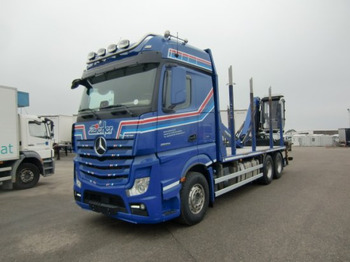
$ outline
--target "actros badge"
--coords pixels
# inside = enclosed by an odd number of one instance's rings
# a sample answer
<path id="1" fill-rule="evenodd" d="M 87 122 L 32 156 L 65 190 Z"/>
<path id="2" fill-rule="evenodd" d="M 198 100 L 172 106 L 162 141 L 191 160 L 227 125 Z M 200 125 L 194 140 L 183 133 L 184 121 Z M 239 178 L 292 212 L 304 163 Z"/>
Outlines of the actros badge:
<path id="1" fill-rule="evenodd" d="M 106 153 L 107 149 L 107 142 L 105 138 L 103 137 L 99 137 L 95 140 L 94 147 L 96 154 L 101 156 L 102 155 L 105 153 Z"/>

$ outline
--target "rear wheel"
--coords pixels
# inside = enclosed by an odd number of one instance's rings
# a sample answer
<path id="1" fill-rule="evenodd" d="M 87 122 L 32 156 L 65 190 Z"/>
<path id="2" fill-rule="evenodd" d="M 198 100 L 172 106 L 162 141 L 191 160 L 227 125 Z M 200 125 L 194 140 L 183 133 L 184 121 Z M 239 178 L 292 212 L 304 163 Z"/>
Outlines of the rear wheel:
<path id="1" fill-rule="evenodd" d="M 14 185 L 15 189 L 25 189 L 30 188 L 36 185 L 39 180 L 40 172 L 39 174 L 39 169 L 34 164 L 28 163 L 22 163 L 17 170 L 16 177 L 16 181 Z"/>
<path id="2" fill-rule="evenodd" d="M 203 219 L 208 208 L 209 200 L 209 188 L 208 183 L 206 179 L 202 174 L 195 172 L 190 172 L 187 176 L 182 188 L 180 195 L 181 199 L 181 214 L 179 219 L 181 223 L 189 225 L 193 225 L 199 222 Z"/>
<path id="3" fill-rule="evenodd" d="M 282 175 L 283 167 L 283 158 L 281 153 L 279 152 L 277 152 L 274 157 L 274 177 L 275 179 L 279 179 Z"/>
<path id="4" fill-rule="evenodd" d="M 271 156 L 270 155 L 266 155 L 264 162 L 263 169 L 263 176 L 260 180 L 261 184 L 267 185 L 271 183 L 274 175 L 274 169 L 273 160 Z"/>

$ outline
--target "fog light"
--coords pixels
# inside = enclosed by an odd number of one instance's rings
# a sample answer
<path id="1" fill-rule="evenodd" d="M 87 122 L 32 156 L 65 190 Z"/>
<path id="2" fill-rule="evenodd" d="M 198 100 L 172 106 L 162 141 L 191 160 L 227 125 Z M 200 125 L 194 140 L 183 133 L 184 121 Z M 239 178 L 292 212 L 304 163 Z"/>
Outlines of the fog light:
<path id="1" fill-rule="evenodd" d="M 134 203 L 135 204 L 130 204 L 131 213 L 135 215 L 146 216 L 148 216 L 148 212 L 145 204 L 139 203 L 138 204 Z"/>
<path id="2" fill-rule="evenodd" d="M 80 195 L 82 194 L 76 191 L 74 191 L 74 199 L 77 201 L 81 202 L 82 195 Z"/>
<path id="3" fill-rule="evenodd" d="M 132 209 L 136 209 L 145 210 L 146 208 L 144 204 L 133 204 L 130 206 Z"/>
<path id="4" fill-rule="evenodd" d="M 144 194 L 148 189 L 149 185 L 150 177 L 146 177 L 144 178 L 140 178 L 136 179 L 132 188 L 128 190 L 126 190 L 127 195 L 130 196 L 134 196 Z"/>

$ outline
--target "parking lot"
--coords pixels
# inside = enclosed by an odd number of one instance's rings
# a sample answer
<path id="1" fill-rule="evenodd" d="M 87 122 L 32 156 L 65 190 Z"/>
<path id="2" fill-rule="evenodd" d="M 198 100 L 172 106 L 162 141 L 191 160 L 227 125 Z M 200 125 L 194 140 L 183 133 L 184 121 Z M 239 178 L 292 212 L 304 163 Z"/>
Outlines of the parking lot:
<path id="1" fill-rule="evenodd" d="M 20 191 L 0 191 L 0 235 L 1 261 L 350 261 L 350 148 L 293 148 L 291 155 L 295 158 L 284 171 L 282 178 L 267 186 L 252 184 L 243 187 L 216 199 L 214 207 L 209 209 L 205 218 L 200 224 L 190 227 L 171 222 L 154 225 L 136 225 L 108 218 L 100 214 L 83 210 L 74 203 L 72 189 L 72 161 L 73 155 L 61 157 L 61 161 L 56 161 L 56 174 L 50 177 L 42 178 L 36 188 Z"/>

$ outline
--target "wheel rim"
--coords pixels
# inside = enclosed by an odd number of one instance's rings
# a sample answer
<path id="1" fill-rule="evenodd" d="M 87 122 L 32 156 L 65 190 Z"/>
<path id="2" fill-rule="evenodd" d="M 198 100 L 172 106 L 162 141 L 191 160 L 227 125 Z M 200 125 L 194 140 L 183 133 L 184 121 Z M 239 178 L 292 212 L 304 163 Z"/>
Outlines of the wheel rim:
<path id="1" fill-rule="evenodd" d="M 22 170 L 22 171 L 20 175 L 21 181 L 24 183 L 28 183 L 32 181 L 33 181 L 34 177 L 34 173 L 30 170 L 29 169 L 26 169 Z"/>
<path id="2" fill-rule="evenodd" d="M 200 213 L 203 208 L 205 201 L 205 195 L 204 188 L 199 184 L 195 184 L 191 189 L 189 195 L 189 199 L 188 199 L 190 211 L 194 214 L 196 214 Z"/>

